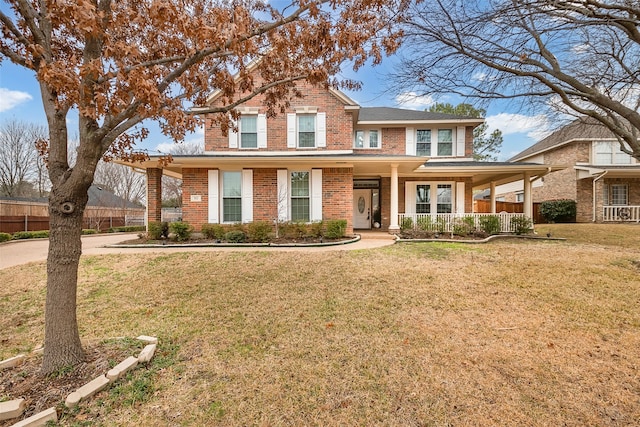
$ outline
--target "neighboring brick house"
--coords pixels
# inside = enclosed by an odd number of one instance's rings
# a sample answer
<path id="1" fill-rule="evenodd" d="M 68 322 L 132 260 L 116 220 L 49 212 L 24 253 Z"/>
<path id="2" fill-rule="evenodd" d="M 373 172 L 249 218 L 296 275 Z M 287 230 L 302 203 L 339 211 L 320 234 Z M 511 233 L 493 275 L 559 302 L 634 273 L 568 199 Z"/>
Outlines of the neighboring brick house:
<path id="1" fill-rule="evenodd" d="M 532 162 L 550 164 L 565 164 L 573 167 L 551 173 L 543 177 L 533 187 L 533 201 L 538 202 L 556 199 L 574 199 L 577 203 L 577 222 L 601 222 L 627 220 L 640 222 L 640 163 L 629 155 L 620 150 L 619 142 L 609 130 L 594 119 L 581 117 L 513 157 L 510 161 L 517 162 Z M 508 192 L 513 193 L 513 189 L 504 188 L 497 191 L 504 193 L 508 197 Z"/>
<path id="2" fill-rule="evenodd" d="M 397 231 L 404 216 L 429 215 L 456 215 L 472 213 L 472 190 L 486 187 L 490 183 L 499 184 L 547 172 L 548 165 L 474 162 L 472 158 L 473 130 L 483 119 L 429 112 L 380 107 L 368 108 L 360 106 L 340 91 L 299 82 L 298 87 L 305 97 L 293 99 L 286 113 L 268 118 L 260 95 L 237 108 L 240 115 L 236 130 L 225 135 L 220 126 L 207 119 L 204 155 L 175 156 L 172 163 L 162 167 L 156 156 L 137 166 L 146 169 L 148 180 L 148 221 L 160 220 L 162 173 L 183 178 L 183 219 L 199 230 L 203 224 L 263 221 L 311 221 L 337 219 L 347 219 L 347 231 L 376 228 Z M 213 104 L 217 100 L 214 93 L 208 100 Z"/>

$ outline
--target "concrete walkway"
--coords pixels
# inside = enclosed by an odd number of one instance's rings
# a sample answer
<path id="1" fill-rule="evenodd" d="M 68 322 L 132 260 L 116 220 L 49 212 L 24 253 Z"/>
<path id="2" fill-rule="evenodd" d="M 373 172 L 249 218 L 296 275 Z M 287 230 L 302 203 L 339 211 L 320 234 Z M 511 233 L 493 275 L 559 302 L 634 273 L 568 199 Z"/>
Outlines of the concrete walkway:
<path id="1" fill-rule="evenodd" d="M 90 235 L 82 236 L 83 255 L 120 254 L 145 253 L 207 252 L 250 251 L 290 251 L 294 252 L 307 251 L 319 252 L 330 251 L 371 249 L 394 244 L 394 237 L 384 232 L 372 232 L 362 232 L 362 238 L 357 242 L 343 245 L 311 247 L 183 247 L 126 248 L 104 247 L 135 238 L 136 234 L 112 234 Z M 33 239 L 13 241 L 0 244 L 0 269 L 2 269 L 37 261 L 45 261 L 47 257 L 49 239 Z"/>

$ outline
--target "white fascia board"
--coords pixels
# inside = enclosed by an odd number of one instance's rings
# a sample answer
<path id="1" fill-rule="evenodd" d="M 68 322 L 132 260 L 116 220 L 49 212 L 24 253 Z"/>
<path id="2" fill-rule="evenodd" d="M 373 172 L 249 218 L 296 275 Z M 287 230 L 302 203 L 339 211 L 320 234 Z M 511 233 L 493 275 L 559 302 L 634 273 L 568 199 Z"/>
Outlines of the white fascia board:
<path id="1" fill-rule="evenodd" d="M 267 157 L 289 157 L 312 156 L 317 156 L 322 157 L 326 156 L 341 155 L 353 154 L 353 150 L 332 150 L 296 151 L 250 151 L 206 151 L 203 153 L 207 156 L 242 157 L 252 158 Z"/>

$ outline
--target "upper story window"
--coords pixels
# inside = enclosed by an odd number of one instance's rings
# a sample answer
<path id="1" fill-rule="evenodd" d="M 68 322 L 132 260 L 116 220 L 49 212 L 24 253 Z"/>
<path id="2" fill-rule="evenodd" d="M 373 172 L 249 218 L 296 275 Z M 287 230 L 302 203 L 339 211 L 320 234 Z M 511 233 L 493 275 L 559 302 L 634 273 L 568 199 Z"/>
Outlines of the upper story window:
<path id="1" fill-rule="evenodd" d="M 356 130 L 355 135 L 354 148 L 370 148 L 374 149 L 376 148 L 380 148 L 380 131 L 376 129 L 370 130 Z"/>
<path id="2" fill-rule="evenodd" d="M 616 141 L 598 141 L 594 143 L 594 164 L 601 165 L 626 164 L 631 164 L 633 160 L 631 156 L 621 151 L 619 143 Z"/>
<path id="3" fill-rule="evenodd" d="M 317 112 L 317 107 L 297 107 L 295 113 L 291 113 L 287 114 L 287 148 L 315 148 L 326 147 L 326 113 L 322 112 Z"/>
<path id="4" fill-rule="evenodd" d="M 465 127 L 461 126 L 456 129 L 448 128 L 431 129 L 419 128 L 415 129 L 410 127 L 406 128 L 406 155 L 413 155 L 431 157 L 440 157 L 463 156 L 465 152 Z"/>
<path id="5" fill-rule="evenodd" d="M 229 129 L 229 148 L 254 149 L 267 147 L 267 126 L 265 114 L 258 114 L 258 108 L 254 107 L 246 107 L 239 109 L 241 114 L 240 118 L 234 124 L 237 130 Z"/>
<path id="6" fill-rule="evenodd" d="M 240 133 L 240 148 L 258 148 L 258 138 L 257 123 L 258 115 L 242 115 L 240 121 L 239 129 Z"/>
<path id="7" fill-rule="evenodd" d="M 416 155 L 421 156 L 431 156 L 431 130 L 417 129 L 416 148 Z"/>
<path id="8" fill-rule="evenodd" d="M 438 129 L 437 154 L 439 156 L 451 156 L 453 151 L 453 133 L 452 129 Z"/>

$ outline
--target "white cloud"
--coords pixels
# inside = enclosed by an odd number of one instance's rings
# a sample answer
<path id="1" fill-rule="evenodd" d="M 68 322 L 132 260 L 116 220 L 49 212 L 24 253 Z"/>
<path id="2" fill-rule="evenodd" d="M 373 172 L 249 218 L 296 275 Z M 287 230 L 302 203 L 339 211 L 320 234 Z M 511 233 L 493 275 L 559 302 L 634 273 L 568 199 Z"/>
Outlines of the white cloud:
<path id="1" fill-rule="evenodd" d="M 423 110 L 434 104 L 435 100 L 431 96 L 427 95 L 419 95 L 414 92 L 405 92 L 396 96 L 395 99 L 396 104 L 404 108 L 416 110 Z"/>
<path id="2" fill-rule="evenodd" d="M 485 120 L 488 126 L 488 134 L 497 129 L 502 131 L 503 136 L 520 133 L 524 133 L 529 137 L 537 141 L 549 135 L 552 131 L 551 124 L 548 117 L 542 114 L 534 116 L 528 116 L 520 114 L 504 113 L 500 113 L 496 115 L 487 116 Z"/>
<path id="3" fill-rule="evenodd" d="M 0 88 L 0 113 L 11 109 L 24 102 L 28 101 L 32 99 L 31 95 L 25 92 L 17 91 L 10 90 L 5 88 Z"/>

